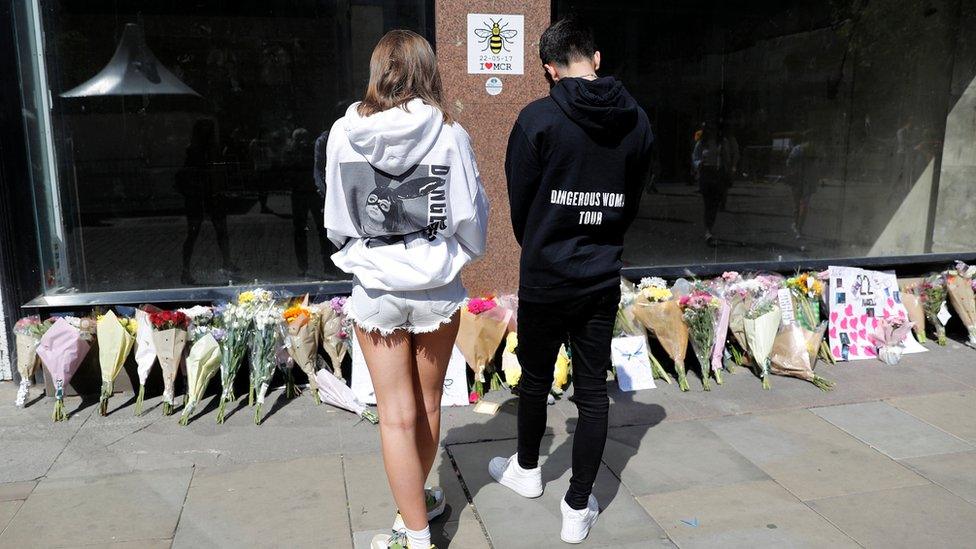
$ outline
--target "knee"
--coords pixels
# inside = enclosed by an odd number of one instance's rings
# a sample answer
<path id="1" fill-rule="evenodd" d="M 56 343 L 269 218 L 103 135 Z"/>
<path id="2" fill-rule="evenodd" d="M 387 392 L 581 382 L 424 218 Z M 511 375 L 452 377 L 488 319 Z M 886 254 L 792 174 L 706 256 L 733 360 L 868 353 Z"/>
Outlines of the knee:
<path id="1" fill-rule="evenodd" d="M 387 429 L 399 431 L 411 431 L 415 430 L 418 419 L 418 415 L 416 409 L 411 407 L 398 407 L 391 409 L 380 410 L 381 426 Z"/>
<path id="2" fill-rule="evenodd" d="M 584 387 L 578 386 L 574 388 L 574 401 L 581 416 L 593 418 L 606 417 L 609 410 L 609 399 L 605 385 L 602 387 Z"/>
<path id="3" fill-rule="evenodd" d="M 423 406 L 425 415 L 427 418 L 440 416 L 441 410 L 441 395 L 438 393 L 437 395 L 433 395 L 424 398 Z M 418 415 L 418 420 L 420 419 Z"/>

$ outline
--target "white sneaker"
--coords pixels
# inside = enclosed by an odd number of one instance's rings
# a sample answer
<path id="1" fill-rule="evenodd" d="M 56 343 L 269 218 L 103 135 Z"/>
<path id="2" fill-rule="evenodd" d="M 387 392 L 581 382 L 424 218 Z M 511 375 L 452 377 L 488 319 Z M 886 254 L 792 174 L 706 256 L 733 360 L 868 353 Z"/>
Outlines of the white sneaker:
<path id="1" fill-rule="evenodd" d="M 543 486 L 541 478 L 541 468 L 524 469 L 518 465 L 517 454 L 508 458 L 496 457 L 491 460 L 488 467 L 490 475 L 499 483 L 511 489 L 521 496 L 528 498 L 535 498 L 541 496 L 543 492 Z"/>
<path id="2" fill-rule="evenodd" d="M 446 500 L 442 489 L 438 487 L 433 487 L 425 489 L 425 497 L 427 516 L 429 522 L 440 516 L 445 512 Z M 401 515 L 397 510 L 392 530 L 396 532 L 406 532 L 406 528 Z"/>
<path id="3" fill-rule="evenodd" d="M 591 528 L 596 522 L 599 515 L 599 506 L 595 497 L 591 494 L 589 497 L 587 508 L 582 510 L 578 510 L 572 509 L 564 499 L 561 500 L 560 507 L 562 514 L 562 526 L 560 536 L 563 542 L 574 544 L 579 544 L 585 540 Z"/>

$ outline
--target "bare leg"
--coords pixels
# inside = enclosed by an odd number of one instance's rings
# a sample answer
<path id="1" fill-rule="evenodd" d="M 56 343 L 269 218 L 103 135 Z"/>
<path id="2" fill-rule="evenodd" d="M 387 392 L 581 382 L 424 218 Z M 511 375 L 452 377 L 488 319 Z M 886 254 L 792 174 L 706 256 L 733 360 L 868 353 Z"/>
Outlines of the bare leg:
<path id="1" fill-rule="evenodd" d="M 417 447 L 425 478 L 431 471 L 439 446 L 440 424 L 441 413 L 440 406 L 444 380 L 459 326 L 459 314 L 455 314 L 451 322 L 444 325 L 434 332 L 425 334 L 417 334 L 413 335 L 414 359 L 416 364 L 414 385 L 415 397 L 419 413 L 417 417 Z"/>
<path id="2" fill-rule="evenodd" d="M 423 530 L 427 525 L 424 485 L 426 479 L 418 450 L 417 426 L 420 413 L 415 397 L 415 373 L 411 334 L 399 330 L 388 336 L 364 332 L 357 327 L 356 331 L 375 390 L 380 421 L 380 431 L 384 465 L 395 502 L 403 518 L 406 527 L 412 530 Z"/>

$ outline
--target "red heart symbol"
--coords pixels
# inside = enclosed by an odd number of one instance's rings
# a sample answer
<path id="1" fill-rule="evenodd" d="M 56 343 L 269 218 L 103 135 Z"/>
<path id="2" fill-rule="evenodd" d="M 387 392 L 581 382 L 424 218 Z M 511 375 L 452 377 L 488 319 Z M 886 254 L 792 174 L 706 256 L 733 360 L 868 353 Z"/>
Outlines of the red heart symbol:
<path id="1" fill-rule="evenodd" d="M 484 65 L 486 69 L 490 69 L 493 67 L 493 63 L 491 62 L 485 62 Z"/>
<path id="2" fill-rule="evenodd" d="M 851 355 L 856 356 L 858 355 L 857 347 L 856 346 L 852 346 L 849 351 Z"/>
<path id="3" fill-rule="evenodd" d="M 883 312 L 883 318 L 887 319 L 888 318 L 892 316 L 892 314 L 889 309 L 885 309 Z"/>
<path id="4" fill-rule="evenodd" d="M 831 339 L 835 339 L 837 338 L 837 334 L 836 327 L 832 327 L 829 332 L 829 336 Z"/>
<path id="5" fill-rule="evenodd" d="M 845 310 L 845 315 L 848 316 L 853 316 L 853 309 L 852 305 L 848 304 Z"/>
<path id="6" fill-rule="evenodd" d="M 850 320 L 850 328 L 853 329 L 855 328 L 858 322 L 858 318 L 856 317 L 852 317 Z"/>
<path id="7" fill-rule="evenodd" d="M 830 319 L 832 323 L 837 321 L 838 316 L 838 312 L 836 311 L 834 311 L 830 313 Z"/>
<path id="8" fill-rule="evenodd" d="M 873 318 L 872 321 L 872 327 L 876 329 L 878 326 L 879 322 L 877 318 Z"/>
<path id="9" fill-rule="evenodd" d="M 839 347 L 835 346 L 832 350 L 832 355 L 836 358 L 841 358 L 841 351 Z"/>
<path id="10" fill-rule="evenodd" d="M 863 328 L 857 332 L 860 338 L 866 339 L 867 337 L 866 333 L 866 329 Z"/>
<path id="11" fill-rule="evenodd" d="M 887 301 L 888 306 L 890 307 L 894 307 L 895 302 L 894 302 L 893 298 L 889 298 Z"/>
<path id="12" fill-rule="evenodd" d="M 840 328 L 846 330 L 848 326 L 848 320 L 847 318 L 843 318 L 840 323 Z"/>
<path id="13" fill-rule="evenodd" d="M 852 341 L 857 341 L 859 336 L 857 332 L 850 332 L 849 335 Z"/>

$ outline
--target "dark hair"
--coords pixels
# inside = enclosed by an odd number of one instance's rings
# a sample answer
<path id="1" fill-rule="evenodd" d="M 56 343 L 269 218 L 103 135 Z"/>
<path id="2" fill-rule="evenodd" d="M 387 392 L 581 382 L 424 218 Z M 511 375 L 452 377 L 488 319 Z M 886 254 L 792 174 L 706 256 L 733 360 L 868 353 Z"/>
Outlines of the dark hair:
<path id="1" fill-rule="evenodd" d="M 543 64 L 556 64 L 564 67 L 575 61 L 579 61 L 592 58 L 596 52 L 596 48 L 591 28 L 580 22 L 574 15 L 560 20 L 548 27 L 541 35 L 539 45 L 539 54 Z"/>

